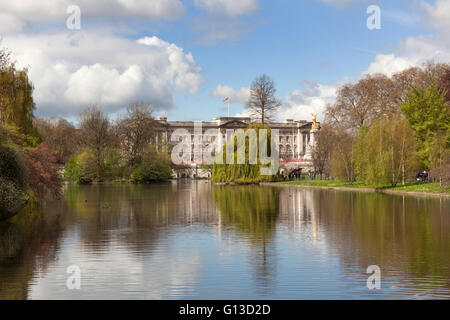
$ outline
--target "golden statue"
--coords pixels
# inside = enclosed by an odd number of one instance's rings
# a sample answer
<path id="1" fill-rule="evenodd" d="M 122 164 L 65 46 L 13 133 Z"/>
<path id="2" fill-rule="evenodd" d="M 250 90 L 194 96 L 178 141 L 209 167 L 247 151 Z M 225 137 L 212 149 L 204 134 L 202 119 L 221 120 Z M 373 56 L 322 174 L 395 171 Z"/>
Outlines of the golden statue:
<path id="1" fill-rule="evenodd" d="M 313 114 L 312 112 L 312 122 L 313 120 L 312 130 L 318 129 L 317 118 L 317 114 Z"/>

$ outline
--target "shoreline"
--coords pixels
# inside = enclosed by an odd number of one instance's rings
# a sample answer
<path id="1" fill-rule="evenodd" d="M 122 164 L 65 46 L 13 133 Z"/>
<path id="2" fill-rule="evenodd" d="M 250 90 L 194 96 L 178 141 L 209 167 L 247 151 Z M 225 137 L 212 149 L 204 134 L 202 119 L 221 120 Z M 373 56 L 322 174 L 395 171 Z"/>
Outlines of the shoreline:
<path id="1" fill-rule="evenodd" d="M 405 195 L 416 196 L 429 197 L 450 198 L 450 194 L 444 193 L 436 193 L 428 192 L 412 191 L 392 190 L 388 189 L 366 188 L 349 187 L 331 186 L 318 186 L 298 184 L 294 184 L 275 182 L 269 183 L 262 183 L 259 185 L 268 186 L 293 187 L 297 188 L 316 189 L 320 189 L 342 191 L 362 192 L 367 193 L 377 193 L 388 194 Z"/>

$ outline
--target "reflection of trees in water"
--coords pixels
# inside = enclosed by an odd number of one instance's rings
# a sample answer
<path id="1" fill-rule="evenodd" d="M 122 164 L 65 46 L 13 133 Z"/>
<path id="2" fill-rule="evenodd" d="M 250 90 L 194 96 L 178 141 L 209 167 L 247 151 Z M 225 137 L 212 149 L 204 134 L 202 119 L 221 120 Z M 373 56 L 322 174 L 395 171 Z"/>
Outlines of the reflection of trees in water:
<path id="1" fill-rule="evenodd" d="M 45 273 L 50 263 L 54 262 L 59 248 L 59 241 L 63 231 L 69 222 L 70 216 L 67 212 L 64 202 L 59 201 L 41 207 L 34 204 L 30 204 L 18 215 L 7 222 L 0 223 L 0 299 L 26 299 L 28 296 L 28 288 L 35 272 Z"/>
<path id="2" fill-rule="evenodd" d="M 276 251 L 273 241 L 279 210 L 279 189 L 266 187 L 252 186 L 213 186 L 212 191 L 214 199 L 221 214 L 222 222 L 225 225 L 232 225 L 239 234 L 240 237 L 247 239 L 250 244 L 251 253 L 250 262 L 255 270 L 255 276 L 258 290 L 264 290 L 263 294 L 267 294 L 273 288 L 272 284 L 276 274 Z"/>
<path id="3" fill-rule="evenodd" d="M 65 197 L 68 204 L 78 217 L 79 228 L 81 241 L 88 245 L 90 250 L 98 254 L 109 251 L 111 242 L 116 241 L 125 245 L 132 244 L 136 250 L 144 250 L 152 247 L 156 236 L 156 228 L 164 217 L 153 213 L 167 204 L 167 187 L 160 184 L 158 190 L 147 190 L 150 192 L 143 192 L 142 186 L 119 185 L 107 186 L 98 185 L 96 186 L 72 186 L 67 189 Z"/>
<path id="4" fill-rule="evenodd" d="M 168 227 L 177 225 L 184 226 L 197 222 L 212 223 L 217 220 L 214 204 L 209 194 L 209 184 L 177 182 L 173 183 L 142 185 L 110 185 L 88 186 L 71 186 L 66 193 L 66 200 L 80 218 L 79 222 L 82 241 L 89 244 L 90 249 L 98 253 L 110 249 L 109 245 L 113 239 L 132 248 L 132 252 L 150 251 L 162 235 L 168 231 Z"/>
<path id="5" fill-rule="evenodd" d="M 326 239 L 327 245 L 338 253 L 346 267 L 354 266 L 356 262 L 364 271 L 367 266 L 375 264 L 380 266 L 382 270 L 395 270 L 418 279 L 431 276 L 437 276 L 450 279 L 449 263 L 450 259 L 450 201 L 444 199 L 424 198 L 368 193 L 298 190 L 294 191 L 298 197 L 304 193 L 312 193 L 301 206 L 315 207 L 316 224 L 320 225 L 321 235 Z M 286 190 L 281 195 L 282 201 L 289 201 Z"/>

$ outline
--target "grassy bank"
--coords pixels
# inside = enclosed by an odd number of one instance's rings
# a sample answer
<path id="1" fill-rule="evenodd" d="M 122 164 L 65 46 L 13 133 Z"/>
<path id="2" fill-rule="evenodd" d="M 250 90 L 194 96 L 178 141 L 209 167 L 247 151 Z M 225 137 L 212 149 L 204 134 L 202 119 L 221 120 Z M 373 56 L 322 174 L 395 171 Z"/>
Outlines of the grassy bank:
<path id="1" fill-rule="evenodd" d="M 443 193 L 440 188 L 439 183 L 408 183 L 404 185 L 399 184 L 395 187 L 388 185 L 370 185 L 360 182 L 356 182 L 352 183 L 340 181 L 330 180 L 299 180 L 297 181 L 275 182 L 273 184 L 293 185 L 315 187 L 333 188 L 354 189 L 365 189 L 375 191 L 394 191 L 409 193 L 418 193 L 441 194 L 446 194 L 450 195 L 450 187 L 447 187 Z"/>

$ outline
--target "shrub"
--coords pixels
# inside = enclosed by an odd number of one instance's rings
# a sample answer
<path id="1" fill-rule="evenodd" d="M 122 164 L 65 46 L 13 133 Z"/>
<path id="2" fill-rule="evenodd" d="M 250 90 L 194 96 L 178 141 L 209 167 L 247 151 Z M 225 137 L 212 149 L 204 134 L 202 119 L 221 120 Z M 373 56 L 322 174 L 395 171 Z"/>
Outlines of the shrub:
<path id="1" fill-rule="evenodd" d="M 22 156 L 16 151 L 12 149 L 0 146 L 0 221 L 11 217 L 17 213 L 26 205 L 28 198 L 26 191 L 28 179 L 28 172 L 25 166 Z"/>
<path id="2" fill-rule="evenodd" d="M 88 184 L 92 183 L 96 176 L 97 172 L 94 157 L 87 151 L 85 151 L 80 154 L 72 157 L 67 161 L 64 172 L 64 177 L 67 181 L 76 182 L 80 184 Z"/>
<path id="3" fill-rule="evenodd" d="M 27 151 L 27 166 L 29 170 L 29 185 L 36 198 L 41 200 L 51 198 L 57 198 L 61 195 L 62 185 L 62 181 L 60 172 L 60 168 L 57 163 L 58 161 L 58 156 L 57 152 L 49 148 L 45 142 L 40 144 L 37 148 L 32 148 Z"/>
<path id="4" fill-rule="evenodd" d="M 17 151 L 11 148 L 0 146 L 0 175 L 3 179 L 8 180 L 16 184 L 18 188 L 25 189 L 27 185 L 28 181 L 28 171 L 25 165 L 22 155 Z"/>
<path id="5" fill-rule="evenodd" d="M 165 164 L 155 163 L 144 163 L 135 168 L 132 172 L 130 176 L 130 180 L 134 183 L 148 183 L 152 182 L 168 180 L 171 176 L 171 168 Z"/>

